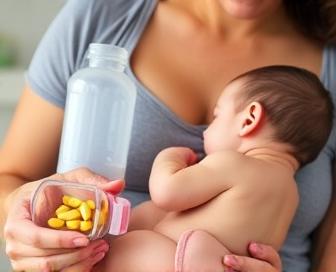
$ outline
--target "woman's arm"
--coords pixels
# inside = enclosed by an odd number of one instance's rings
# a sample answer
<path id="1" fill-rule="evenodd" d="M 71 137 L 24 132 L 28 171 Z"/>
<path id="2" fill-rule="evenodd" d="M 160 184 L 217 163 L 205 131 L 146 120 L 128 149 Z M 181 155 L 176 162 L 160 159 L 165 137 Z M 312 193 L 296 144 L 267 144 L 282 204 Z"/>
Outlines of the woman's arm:
<path id="1" fill-rule="evenodd" d="M 325 217 L 320 226 L 316 232 L 314 242 L 314 251 L 312 257 L 313 258 L 312 272 L 317 272 L 332 271 L 336 266 L 336 187 L 336 178 L 335 173 L 336 165 L 334 168 L 334 177 L 332 201 L 331 202 L 327 213 Z"/>
<path id="2" fill-rule="evenodd" d="M 1 223 L 0 227 L 1 235 L 5 218 L 4 208 L 4 201 L 9 194 L 18 187 L 29 181 L 36 180 L 49 175 L 55 172 L 63 118 L 63 110 L 54 106 L 40 98 L 27 86 L 24 90 L 17 107 L 9 129 L 4 142 L 1 147 L 0 152 L 0 219 Z"/>

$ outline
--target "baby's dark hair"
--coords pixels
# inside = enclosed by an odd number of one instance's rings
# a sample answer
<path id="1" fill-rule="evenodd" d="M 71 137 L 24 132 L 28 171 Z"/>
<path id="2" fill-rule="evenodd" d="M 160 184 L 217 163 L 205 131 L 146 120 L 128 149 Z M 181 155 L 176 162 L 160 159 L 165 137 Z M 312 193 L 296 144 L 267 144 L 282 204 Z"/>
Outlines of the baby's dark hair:
<path id="1" fill-rule="evenodd" d="M 324 87 L 316 75 L 304 69 L 296 67 L 279 65 L 277 66 L 268 66 L 249 71 L 239 76 L 232 81 L 242 80 L 242 90 L 238 95 L 238 102 L 237 107 L 241 109 L 245 107 L 250 103 L 254 101 L 260 102 L 265 111 L 267 119 L 275 130 L 274 138 L 278 141 L 289 144 L 292 148 L 292 154 L 302 166 L 314 160 L 326 143 L 332 127 L 333 117 L 333 104 L 328 91 Z"/>

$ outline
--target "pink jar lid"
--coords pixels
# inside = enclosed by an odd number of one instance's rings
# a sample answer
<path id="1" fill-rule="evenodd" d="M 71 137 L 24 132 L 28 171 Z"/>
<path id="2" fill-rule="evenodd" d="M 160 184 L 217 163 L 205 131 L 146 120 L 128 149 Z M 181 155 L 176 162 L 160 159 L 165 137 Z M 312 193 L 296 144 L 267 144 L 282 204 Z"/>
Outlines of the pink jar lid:
<path id="1" fill-rule="evenodd" d="M 129 201 L 127 199 L 119 197 L 116 197 L 110 194 L 107 194 L 109 201 L 110 221 L 110 225 L 108 233 L 114 235 L 120 235 L 126 233 L 128 227 L 130 215 L 131 205 Z"/>

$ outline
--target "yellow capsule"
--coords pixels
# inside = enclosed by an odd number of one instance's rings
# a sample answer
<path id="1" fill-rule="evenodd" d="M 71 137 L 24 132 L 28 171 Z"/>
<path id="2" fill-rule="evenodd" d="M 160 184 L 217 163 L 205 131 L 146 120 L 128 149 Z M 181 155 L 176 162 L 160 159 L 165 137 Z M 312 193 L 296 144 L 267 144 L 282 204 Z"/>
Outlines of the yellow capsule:
<path id="1" fill-rule="evenodd" d="M 71 197 L 67 195 L 64 195 L 62 199 L 63 200 L 63 204 L 66 205 L 68 205 L 69 200 Z"/>
<path id="2" fill-rule="evenodd" d="M 51 228 L 58 229 L 59 229 L 63 227 L 65 223 L 64 221 L 58 218 L 51 218 L 48 220 L 48 224 Z"/>
<path id="3" fill-rule="evenodd" d="M 68 221 L 70 220 L 74 220 L 81 219 L 81 215 L 79 211 L 77 209 L 73 209 L 71 210 L 66 212 L 60 213 L 56 216 L 60 219 Z"/>
<path id="4" fill-rule="evenodd" d="M 86 202 L 90 208 L 90 209 L 95 210 L 95 202 L 92 200 L 87 200 Z"/>
<path id="5" fill-rule="evenodd" d="M 89 206 L 86 202 L 82 202 L 79 208 L 79 210 L 83 219 L 83 220 L 87 221 L 87 220 L 91 219 L 91 210 Z"/>
<path id="6" fill-rule="evenodd" d="M 76 208 L 78 208 L 82 202 L 80 199 L 66 195 L 64 195 L 63 198 L 63 204 L 64 204 L 71 207 Z"/>
<path id="7" fill-rule="evenodd" d="M 92 229 L 92 221 L 81 221 L 80 224 L 80 230 L 84 232 Z"/>
<path id="8" fill-rule="evenodd" d="M 101 210 L 99 219 L 98 224 L 100 225 L 104 225 L 106 222 L 107 217 L 107 213 L 103 211 L 102 212 Z"/>
<path id="9" fill-rule="evenodd" d="M 108 205 L 107 201 L 102 201 L 102 205 L 101 210 L 99 216 L 98 224 L 100 225 L 104 225 L 106 223 L 108 214 Z"/>
<path id="10" fill-rule="evenodd" d="M 80 227 L 80 220 L 68 220 L 70 221 L 66 221 L 66 227 L 71 230 L 78 230 Z"/>
<path id="11" fill-rule="evenodd" d="M 56 215 L 57 215 L 64 212 L 69 211 L 71 208 L 67 206 L 63 205 L 61 205 L 58 209 L 57 207 L 56 213 L 55 211 Z"/>

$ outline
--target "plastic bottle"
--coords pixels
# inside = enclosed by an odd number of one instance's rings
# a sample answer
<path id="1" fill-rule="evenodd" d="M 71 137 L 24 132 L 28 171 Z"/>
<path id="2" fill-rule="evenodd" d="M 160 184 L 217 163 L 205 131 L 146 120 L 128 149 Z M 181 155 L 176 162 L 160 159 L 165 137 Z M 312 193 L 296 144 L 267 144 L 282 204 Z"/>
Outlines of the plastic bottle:
<path id="1" fill-rule="evenodd" d="M 32 221 L 38 226 L 62 230 L 66 230 L 79 231 L 87 235 L 88 239 L 95 240 L 103 237 L 108 233 L 114 235 L 120 235 L 126 232 L 128 226 L 131 206 L 129 201 L 123 198 L 114 196 L 101 190 L 97 186 L 93 185 L 66 182 L 51 180 L 44 180 L 35 191 L 32 195 L 31 201 Z M 79 217 L 66 220 L 62 214 L 57 212 L 60 206 L 65 207 L 69 212 L 76 211 Z M 81 203 L 90 201 L 95 204 L 90 207 L 90 214 L 86 219 L 79 215 L 84 213 L 81 209 Z M 61 221 L 62 224 L 57 227 L 52 227 L 48 224 L 50 219 Z M 79 203 L 72 205 L 74 202 L 70 203 L 66 202 L 64 197 L 71 198 L 75 198 Z M 88 222 L 90 227 L 83 230 L 81 225 L 88 225 Z M 74 227 L 74 223 L 78 223 L 77 227 L 69 228 L 70 224 Z"/>
<path id="2" fill-rule="evenodd" d="M 112 180 L 124 178 L 136 98 L 136 88 L 134 84 L 124 72 L 126 66 L 128 62 L 128 53 L 124 48 L 103 44 L 90 44 L 88 56 L 89 60 L 89 66 L 76 72 L 69 80 L 60 152 L 57 172 L 62 173 L 80 167 L 87 167 L 91 170 Z"/>

